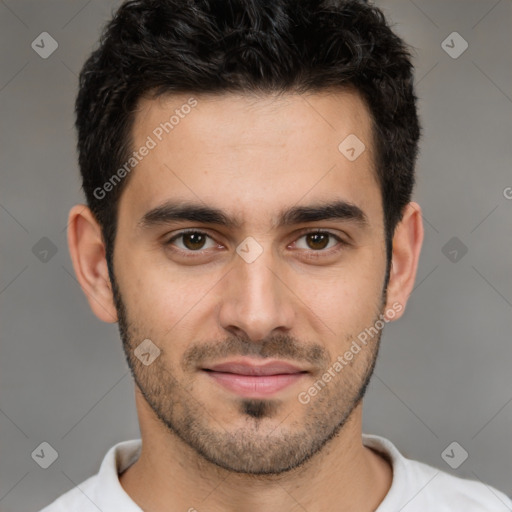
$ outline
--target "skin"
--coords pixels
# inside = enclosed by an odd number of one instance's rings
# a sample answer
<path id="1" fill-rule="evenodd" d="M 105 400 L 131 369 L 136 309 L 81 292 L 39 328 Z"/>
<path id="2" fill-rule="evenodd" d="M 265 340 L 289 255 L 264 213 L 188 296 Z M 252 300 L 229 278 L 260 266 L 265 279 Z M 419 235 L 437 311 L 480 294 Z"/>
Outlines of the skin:
<path id="1" fill-rule="evenodd" d="M 117 295 L 109 279 L 100 228 L 88 207 L 79 204 L 70 211 L 68 239 L 75 272 L 94 313 L 105 322 L 119 321 L 126 357 L 135 379 L 135 397 L 143 444 L 141 458 L 119 477 L 122 487 L 146 511 L 195 510 L 223 511 L 306 510 L 374 511 L 390 489 L 393 471 L 384 457 L 362 445 L 362 395 L 376 359 L 380 332 L 306 405 L 296 397 L 314 384 L 364 329 L 372 326 L 382 313 L 392 322 L 402 315 L 414 282 L 423 236 L 419 204 L 409 202 L 395 231 L 389 286 L 383 290 L 386 267 L 383 208 L 374 170 L 370 116 L 364 102 L 355 91 L 335 91 L 278 97 L 237 95 L 195 96 L 199 104 L 134 168 L 120 200 L 118 226 L 113 260 Z M 263 401 L 242 397 L 218 385 L 200 368 L 248 354 L 255 360 L 266 358 L 288 361 L 307 371 L 298 381 Z M 186 221 L 140 227 L 139 220 L 150 210 L 170 199 L 195 201 L 219 208 L 242 221 L 238 229 Z M 351 220 L 332 219 L 281 227 L 272 225 L 282 208 L 341 199 L 360 207 L 368 219 L 366 227 Z M 189 94 L 141 100 L 134 120 L 134 147 L 139 148 L 155 128 L 189 100 Z M 356 134 L 367 148 L 355 161 L 349 161 L 337 147 L 350 134 Z M 132 352 L 147 337 L 162 351 L 150 365 L 144 366 Z M 238 255 L 235 248 L 250 235 L 258 242 L 263 252 L 250 264 Z M 303 232 L 315 227 L 343 238 L 346 246 L 329 237 L 326 249 Z M 209 235 L 202 246 L 183 237 L 166 246 L 166 242 L 187 227 Z M 203 254 L 185 259 L 196 247 Z"/>

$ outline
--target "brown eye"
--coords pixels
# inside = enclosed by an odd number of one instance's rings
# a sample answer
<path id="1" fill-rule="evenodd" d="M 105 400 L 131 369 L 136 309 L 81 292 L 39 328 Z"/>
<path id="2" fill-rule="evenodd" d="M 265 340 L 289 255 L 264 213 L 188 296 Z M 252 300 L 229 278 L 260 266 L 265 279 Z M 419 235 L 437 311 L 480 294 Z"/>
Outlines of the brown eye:
<path id="1" fill-rule="evenodd" d="M 328 250 L 336 246 L 336 242 L 341 245 L 343 242 L 339 237 L 327 231 L 315 231 L 313 232 L 309 232 L 302 235 L 295 244 L 296 248 L 317 252 L 321 252 L 327 249 Z M 303 239 L 305 243 L 302 242 Z"/>
<path id="2" fill-rule="evenodd" d="M 203 248 L 205 242 L 205 238 L 204 234 L 199 233 L 187 233 L 182 236 L 184 246 L 191 250 L 198 250 Z"/>
<path id="3" fill-rule="evenodd" d="M 196 252 L 213 247 L 215 245 L 214 243 L 209 247 L 205 246 L 207 242 L 207 238 L 211 240 L 211 237 L 205 233 L 200 231 L 186 231 L 177 234 L 170 239 L 165 245 L 175 245 L 179 249 L 186 252 Z"/>
<path id="4" fill-rule="evenodd" d="M 311 249 L 320 250 L 325 249 L 329 241 L 329 235 L 324 233 L 311 233 L 305 236 L 308 241 L 308 245 Z"/>

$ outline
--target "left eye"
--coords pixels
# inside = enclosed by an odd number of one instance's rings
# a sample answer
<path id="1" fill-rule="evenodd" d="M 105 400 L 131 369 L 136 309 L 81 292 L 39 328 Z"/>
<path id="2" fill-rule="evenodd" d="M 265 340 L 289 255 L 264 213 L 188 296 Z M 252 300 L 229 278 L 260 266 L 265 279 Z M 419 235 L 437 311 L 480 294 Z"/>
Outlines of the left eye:
<path id="1" fill-rule="evenodd" d="M 335 235 L 329 232 L 321 231 L 317 231 L 304 234 L 299 239 L 305 238 L 307 247 L 301 247 L 304 249 L 312 249 L 315 251 L 320 251 L 325 249 L 329 249 L 334 246 L 327 247 L 330 241 L 336 241 L 341 242 L 341 239 Z M 299 245 L 296 242 L 295 245 Z"/>

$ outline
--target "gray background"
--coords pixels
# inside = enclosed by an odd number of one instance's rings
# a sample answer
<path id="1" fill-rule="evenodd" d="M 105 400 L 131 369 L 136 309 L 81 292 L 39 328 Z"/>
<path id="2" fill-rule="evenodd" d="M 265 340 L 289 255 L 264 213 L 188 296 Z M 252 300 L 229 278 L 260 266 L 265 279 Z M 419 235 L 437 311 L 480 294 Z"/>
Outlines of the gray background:
<path id="1" fill-rule="evenodd" d="M 424 210 L 425 237 L 416 286 L 403 319 L 386 327 L 380 357 L 366 401 L 363 431 L 388 436 L 404 454 L 460 476 L 479 479 L 512 495 L 511 387 L 512 231 L 512 202 L 503 192 L 512 185 L 511 158 L 512 107 L 512 0 L 446 1 L 378 1 L 395 25 L 395 30 L 415 48 L 416 78 L 424 132 L 415 197 Z M 23 1 L 0 1 L 1 75 L 0 83 L 1 163 L 0 217 L 2 229 L 0 292 L 2 351 L 0 362 L 0 511 L 35 511 L 96 472 L 106 451 L 114 443 L 139 436 L 131 379 L 115 325 L 102 324 L 92 313 L 75 279 L 67 249 L 65 228 L 68 209 L 76 202 L 83 202 L 76 163 L 73 106 L 80 67 L 97 41 L 100 29 L 117 2 L 83 0 Z M 35 463 L 30 454 L 44 440 L 58 450 L 59 458 L 46 471 Z M 457 470 L 452 470 L 440 455 L 452 441 L 457 441 L 470 455 Z M 49 32 L 60 46 L 48 59 L 42 59 L 30 45 L 43 30 Z M 440 43 L 455 30 L 470 44 L 467 50 L 455 60 L 444 51 Z M 31 248 L 44 236 L 54 243 L 58 252 L 45 263 L 36 258 Z M 469 250 L 458 262 L 450 261 L 442 247 L 454 236 Z"/>

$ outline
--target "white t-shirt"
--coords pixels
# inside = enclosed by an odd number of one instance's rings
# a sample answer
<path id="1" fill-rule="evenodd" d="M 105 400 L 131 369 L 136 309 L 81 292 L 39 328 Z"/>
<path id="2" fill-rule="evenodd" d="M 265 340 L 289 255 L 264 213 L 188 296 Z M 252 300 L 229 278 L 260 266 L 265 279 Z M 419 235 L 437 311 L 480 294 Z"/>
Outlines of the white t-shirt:
<path id="1" fill-rule="evenodd" d="M 405 458 L 389 440 L 379 436 L 363 434 L 363 444 L 384 454 L 393 465 L 393 478 L 391 488 L 383 501 L 375 512 L 512 512 L 512 501 L 503 493 L 482 483 L 456 477 L 428 465 Z M 125 512 L 142 512 L 141 508 L 133 501 L 120 484 L 118 476 L 139 458 L 142 443 L 140 439 L 135 439 L 118 443 L 109 449 L 102 462 L 99 472 L 60 497 L 39 512 Z"/>

